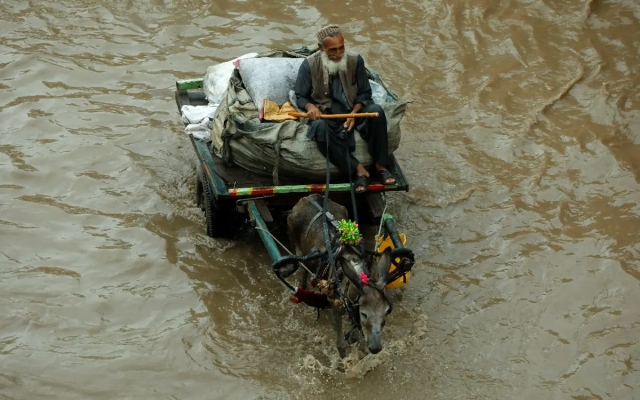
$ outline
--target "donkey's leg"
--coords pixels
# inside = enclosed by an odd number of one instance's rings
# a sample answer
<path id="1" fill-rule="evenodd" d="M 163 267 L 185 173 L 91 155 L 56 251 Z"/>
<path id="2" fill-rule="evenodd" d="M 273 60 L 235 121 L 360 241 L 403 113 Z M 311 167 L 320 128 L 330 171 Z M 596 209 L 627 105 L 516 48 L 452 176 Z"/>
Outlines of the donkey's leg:
<path id="1" fill-rule="evenodd" d="M 332 307 L 331 312 L 337 336 L 336 337 L 337 340 L 336 343 L 339 354 L 342 359 L 346 356 L 347 341 L 346 343 L 345 339 L 342 324 L 342 316 L 339 309 Z"/>
<path id="2" fill-rule="evenodd" d="M 361 334 L 360 331 L 355 324 L 351 320 L 350 326 L 351 324 L 351 328 L 349 332 L 345 333 L 345 339 L 348 344 L 351 345 L 355 343 L 361 338 Z"/>

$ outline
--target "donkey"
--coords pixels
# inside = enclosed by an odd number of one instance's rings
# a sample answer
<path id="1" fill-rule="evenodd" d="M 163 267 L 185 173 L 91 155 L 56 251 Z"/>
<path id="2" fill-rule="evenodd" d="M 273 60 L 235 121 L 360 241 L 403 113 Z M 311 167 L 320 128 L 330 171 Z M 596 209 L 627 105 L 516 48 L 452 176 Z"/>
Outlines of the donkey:
<path id="1" fill-rule="evenodd" d="M 387 315 L 391 313 L 392 307 L 384 292 L 391 260 L 391 252 L 389 248 L 383 253 L 375 268 L 376 276 L 370 276 L 365 260 L 358 250 L 348 246 L 343 246 L 334 254 L 338 275 L 341 275 L 340 287 L 352 304 L 358 302 L 359 321 L 370 353 L 377 354 L 382 350 L 382 331 L 385 324 Z M 318 217 L 319 209 L 310 201 L 314 201 L 321 206 L 324 198 L 318 194 L 314 194 L 299 200 L 293 208 L 287 219 L 287 230 L 290 241 L 294 247 L 297 256 L 308 254 L 314 247 L 321 252 L 327 251 L 322 217 Z M 347 345 L 342 325 L 342 317 L 346 312 L 331 300 L 331 314 L 337 336 L 336 345 L 341 358 L 345 358 Z M 348 213 L 345 207 L 328 199 L 327 210 L 335 220 L 348 219 Z M 316 274 L 322 263 L 319 259 L 308 264 L 309 269 Z M 300 287 L 306 287 L 309 273 L 303 268 Z M 328 221 L 330 241 L 338 234 L 337 229 Z M 361 273 L 366 273 L 368 284 L 363 283 Z"/>

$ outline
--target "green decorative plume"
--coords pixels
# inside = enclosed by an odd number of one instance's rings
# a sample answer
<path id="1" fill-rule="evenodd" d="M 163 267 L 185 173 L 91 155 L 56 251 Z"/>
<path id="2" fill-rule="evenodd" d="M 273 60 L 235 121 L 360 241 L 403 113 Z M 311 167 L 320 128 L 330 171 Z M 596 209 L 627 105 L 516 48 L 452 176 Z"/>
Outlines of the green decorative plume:
<path id="1" fill-rule="evenodd" d="M 338 229 L 341 233 L 340 242 L 350 245 L 356 245 L 362 240 L 362 236 L 358 228 L 358 224 L 352 221 L 342 220 L 338 223 Z"/>

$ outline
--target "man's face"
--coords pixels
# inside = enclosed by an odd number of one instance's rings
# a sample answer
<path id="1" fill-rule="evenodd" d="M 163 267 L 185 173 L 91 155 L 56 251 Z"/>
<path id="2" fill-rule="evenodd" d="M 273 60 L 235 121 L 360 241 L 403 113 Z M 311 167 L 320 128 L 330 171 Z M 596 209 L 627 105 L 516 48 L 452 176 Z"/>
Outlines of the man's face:
<path id="1" fill-rule="evenodd" d="M 334 62 L 339 62 L 342 58 L 345 51 L 343 35 L 339 34 L 333 37 L 327 37 L 324 41 L 324 46 L 321 45 L 321 50 L 325 52 L 330 60 Z"/>

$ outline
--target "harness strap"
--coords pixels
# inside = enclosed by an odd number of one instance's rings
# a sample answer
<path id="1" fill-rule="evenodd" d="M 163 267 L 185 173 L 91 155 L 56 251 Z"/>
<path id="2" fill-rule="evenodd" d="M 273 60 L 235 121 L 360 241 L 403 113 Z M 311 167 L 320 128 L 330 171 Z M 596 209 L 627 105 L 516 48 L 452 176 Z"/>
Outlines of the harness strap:
<path id="1" fill-rule="evenodd" d="M 308 234 L 313 224 L 322 214 L 322 212 L 320 211 L 314 216 L 306 228 L 304 236 L 306 237 Z"/>
<path id="2" fill-rule="evenodd" d="M 312 199 L 305 197 L 305 199 L 315 206 L 319 211 L 312 219 L 308 225 L 306 230 L 305 231 L 305 236 L 307 236 L 311 228 L 311 227 L 316 220 L 322 216 L 323 210 L 321 206 L 316 202 Z M 327 217 L 334 227 L 338 228 L 338 224 L 334 217 L 331 213 L 327 211 L 326 214 Z"/>

